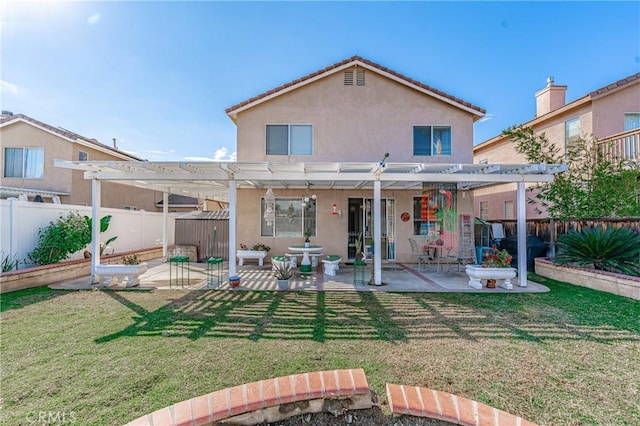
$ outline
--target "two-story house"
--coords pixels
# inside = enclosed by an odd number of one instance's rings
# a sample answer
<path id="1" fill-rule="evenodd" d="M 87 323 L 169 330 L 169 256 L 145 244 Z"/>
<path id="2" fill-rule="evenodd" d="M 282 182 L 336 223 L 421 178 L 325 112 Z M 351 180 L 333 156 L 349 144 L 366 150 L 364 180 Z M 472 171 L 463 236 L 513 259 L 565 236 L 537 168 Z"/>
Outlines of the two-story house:
<path id="1" fill-rule="evenodd" d="M 358 56 L 354 56 L 232 106 L 225 111 L 237 126 L 237 162 L 306 163 L 390 162 L 399 163 L 470 164 L 473 160 L 473 123 L 485 115 L 483 109 Z M 301 189 L 300 182 L 275 182 L 269 186 L 275 195 L 275 218 L 267 223 L 265 216 L 264 188 L 238 190 L 237 219 L 242 225 L 238 230 L 238 241 L 249 244 L 259 238 L 273 247 L 275 253 L 284 253 L 289 245 L 301 242 L 306 231 L 317 241 L 321 240 L 326 252 L 339 254 L 344 259 L 354 259 L 356 242 L 360 237 L 365 246 L 370 246 L 373 235 L 371 181 L 345 189 L 324 185 L 318 187 L 311 182 Z M 471 197 L 467 197 L 453 184 L 441 181 L 407 185 L 406 189 L 382 189 L 381 225 L 382 229 L 381 252 L 383 259 L 411 261 L 411 253 L 407 238 L 418 237 L 422 240 L 443 238 L 449 246 L 456 245 L 459 214 L 472 214 Z"/>
<path id="2" fill-rule="evenodd" d="M 23 114 L 14 114 L 3 111 L 0 121 L 0 139 L 2 143 L 0 162 L 2 166 L 2 182 L 0 186 L 0 198 L 9 198 L 14 197 L 26 200 L 82 205 L 92 205 L 91 182 L 84 179 L 82 171 L 78 171 L 54 167 L 54 160 L 58 159 L 76 161 L 143 161 L 142 159 L 107 145 L 60 127 L 55 127 Z M 105 183 L 101 195 L 101 206 L 106 207 L 135 210 L 162 211 L 162 192 L 112 183 Z M 198 208 L 198 199 L 190 198 L 188 204 L 170 204 L 170 211 L 191 211 Z"/>
<path id="3" fill-rule="evenodd" d="M 629 161 L 640 161 L 640 72 L 591 92 L 569 103 L 564 102 L 567 86 L 555 85 L 552 76 L 547 80 L 547 86 L 535 94 L 536 104 L 536 116 L 521 126 L 533 128 L 536 134 L 542 133 L 562 151 L 576 139 L 582 137 L 593 137 L 606 147 L 607 152 Z M 515 184 L 506 184 L 474 190 L 475 215 L 488 220 L 513 219 L 517 216 Z M 503 136 L 499 135 L 474 147 L 474 163 L 503 164 L 526 162 L 525 156 L 516 151 L 514 143 Z M 531 218 L 547 217 L 543 210 L 539 215 L 536 211 L 537 204 L 527 204 L 526 217 Z"/>

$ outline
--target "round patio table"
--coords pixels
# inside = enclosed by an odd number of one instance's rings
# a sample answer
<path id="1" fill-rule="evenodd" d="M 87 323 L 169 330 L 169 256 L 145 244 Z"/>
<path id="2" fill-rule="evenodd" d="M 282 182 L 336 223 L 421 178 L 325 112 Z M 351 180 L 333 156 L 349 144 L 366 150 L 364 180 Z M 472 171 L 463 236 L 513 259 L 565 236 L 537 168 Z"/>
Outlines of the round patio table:
<path id="1" fill-rule="evenodd" d="M 322 252 L 324 246 L 315 245 L 311 245 L 307 246 L 303 245 L 295 245 L 287 247 L 289 251 L 302 253 L 302 259 L 300 265 L 300 272 L 311 272 L 311 263 L 309 255 L 311 253 L 317 253 Z"/>

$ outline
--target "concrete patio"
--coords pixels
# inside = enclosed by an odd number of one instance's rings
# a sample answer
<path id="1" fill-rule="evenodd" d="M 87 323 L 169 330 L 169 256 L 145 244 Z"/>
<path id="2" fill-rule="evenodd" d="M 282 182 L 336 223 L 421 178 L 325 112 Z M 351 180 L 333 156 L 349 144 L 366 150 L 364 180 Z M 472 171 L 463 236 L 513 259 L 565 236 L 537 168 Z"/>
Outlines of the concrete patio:
<path id="1" fill-rule="evenodd" d="M 448 265 L 444 265 L 444 271 L 435 272 L 426 270 L 418 270 L 416 264 L 384 263 L 382 269 L 382 285 L 354 284 L 354 276 L 353 265 L 342 264 L 334 277 L 323 275 L 322 266 L 318 266 L 310 275 L 296 274 L 295 278 L 291 280 L 290 291 L 310 290 L 315 291 L 376 291 L 399 292 L 457 292 L 480 293 L 518 293 L 545 292 L 549 289 L 539 284 L 529 281 L 527 287 L 520 287 L 514 279 L 514 287 L 511 291 L 499 287 L 491 288 L 474 289 L 468 286 L 468 277 L 464 271 L 458 272 L 455 266 L 448 271 Z M 241 291 L 246 290 L 271 291 L 279 290 L 269 263 L 261 267 L 256 264 L 251 264 L 238 267 L 238 275 L 240 279 L 240 286 L 233 288 L 229 285 L 227 261 L 223 263 L 220 284 L 215 280 L 208 282 L 205 263 L 189 262 L 185 267 L 184 274 L 176 277 L 176 265 L 164 262 L 160 258 L 147 262 L 148 270 L 140 276 L 140 285 L 126 289 L 123 284 L 115 284 L 105 288 L 116 290 L 146 290 L 161 289 L 208 290 L 215 289 Z M 92 285 L 90 275 L 80 278 L 52 284 L 50 288 L 59 289 L 78 290 L 100 288 L 100 285 Z M 369 261 L 365 267 L 365 281 L 368 282 L 371 276 L 372 265 Z"/>

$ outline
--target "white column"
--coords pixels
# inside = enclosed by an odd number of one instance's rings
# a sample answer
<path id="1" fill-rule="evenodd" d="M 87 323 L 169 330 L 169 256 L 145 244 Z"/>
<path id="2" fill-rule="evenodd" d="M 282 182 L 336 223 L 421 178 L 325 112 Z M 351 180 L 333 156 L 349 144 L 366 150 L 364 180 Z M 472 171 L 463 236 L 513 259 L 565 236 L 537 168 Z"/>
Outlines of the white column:
<path id="1" fill-rule="evenodd" d="M 10 202 L 9 227 L 9 251 L 8 256 L 20 256 L 20 245 L 19 208 L 22 202 L 17 199 L 12 199 Z"/>
<path id="2" fill-rule="evenodd" d="M 527 286 L 527 249 L 526 245 L 527 241 L 526 228 L 526 211 L 525 188 L 525 182 L 517 182 L 517 246 L 518 268 L 519 284 L 522 288 Z"/>
<path id="3" fill-rule="evenodd" d="M 374 198 L 373 203 L 374 225 L 374 285 L 382 285 L 381 266 L 381 254 L 382 250 L 381 239 L 381 184 L 379 180 L 374 180 Z"/>
<path id="4" fill-rule="evenodd" d="M 164 262 L 168 261 L 168 254 L 167 256 L 168 250 L 168 216 L 169 192 L 163 192 L 163 239 L 162 254 Z"/>
<path id="5" fill-rule="evenodd" d="M 233 276 L 237 274 L 236 261 L 236 215 L 237 207 L 236 184 L 235 178 L 234 179 L 229 180 L 229 245 L 228 249 L 229 263 L 229 276 Z"/>
<path id="6" fill-rule="evenodd" d="M 101 182 L 97 179 L 93 178 L 92 181 L 92 229 L 91 231 L 92 235 L 91 252 L 92 256 L 91 261 L 91 283 L 94 284 L 100 283 L 96 273 L 97 266 L 100 264 L 100 216 L 101 194 Z"/>

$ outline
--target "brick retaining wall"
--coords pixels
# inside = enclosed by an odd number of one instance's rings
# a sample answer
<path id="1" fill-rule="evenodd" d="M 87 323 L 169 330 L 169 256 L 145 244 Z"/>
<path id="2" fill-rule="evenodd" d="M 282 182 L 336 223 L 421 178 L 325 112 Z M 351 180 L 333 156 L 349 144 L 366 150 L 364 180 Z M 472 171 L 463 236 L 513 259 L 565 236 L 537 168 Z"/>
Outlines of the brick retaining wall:
<path id="1" fill-rule="evenodd" d="M 161 409 L 132 421 L 126 426 L 176 426 L 225 424 L 252 425 L 268 422 L 277 422 L 297 415 L 309 413 L 329 412 L 337 416 L 353 410 L 371 409 L 374 405 L 371 392 L 363 369 L 346 369 L 305 373 L 264 380 L 221 390 L 187 400 Z M 387 396 L 392 414 L 432 418 L 460 425 L 479 426 L 536 426 L 535 424 L 514 415 L 466 398 L 439 391 L 419 387 L 387 384 Z"/>

